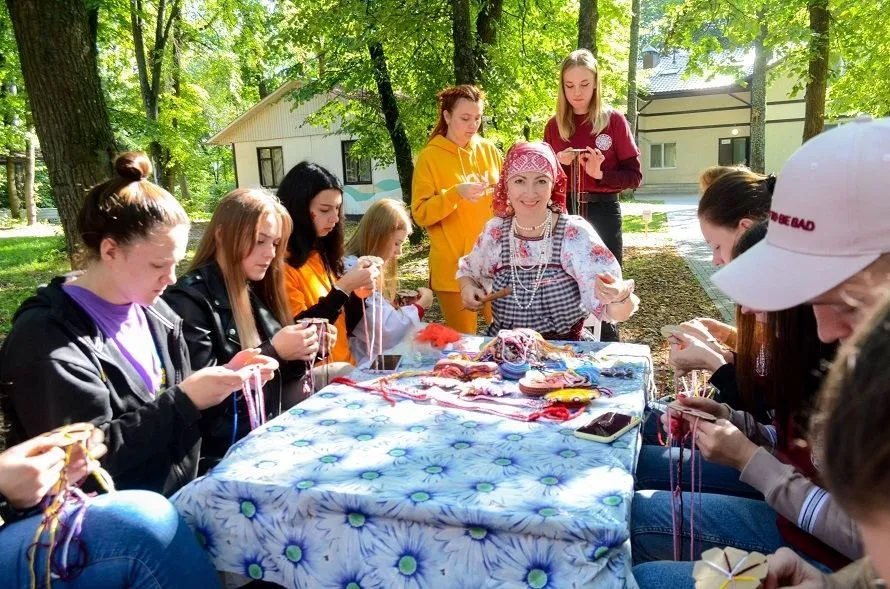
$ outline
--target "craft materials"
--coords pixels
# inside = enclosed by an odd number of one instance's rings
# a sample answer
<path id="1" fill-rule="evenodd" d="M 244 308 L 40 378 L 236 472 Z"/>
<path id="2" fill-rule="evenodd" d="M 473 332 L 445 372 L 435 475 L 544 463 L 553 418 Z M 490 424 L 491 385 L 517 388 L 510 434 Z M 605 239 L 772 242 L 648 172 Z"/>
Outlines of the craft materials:
<path id="1" fill-rule="evenodd" d="M 259 367 L 253 366 L 246 367 L 250 372 L 249 376 L 242 384 L 242 397 L 245 401 L 251 431 L 265 423 L 266 417 L 265 402 L 262 379 Z M 233 423 L 233 443 L 236 436 L 237 428 L 237 419 Z"/>
<path id="2" fill-rule="evenodd" d="M 571 149 L 573 157 L 570 167 L 568 192 L 567 199 L 567 211 L 569 214 L 585 216 L 586 210 L 586 203 L 581 203 L 582 184 L 583 172 L 581 164 L 581 154 L 587 151 L 584 149 Z"/>
<path id="3" fill-rule="evenodd" d="M 568 388 L 550 392 L 543 396 L 546 401 L 555 401 L 568 404 L 587 404 L 601 396 L 601 391 L 595 388 Z"/>
<path id="4" fill-rule="evenodd" d="M 92 455 L 89 442 L 96 428 L 91 424 L 75 424 L 56 429 L 46 437 L 59 437 L 63 438 L 57 445 L 65 450 L 65 461 L 57 482 L 41 503 L 43 514 L 28 551 L 29 567 L 31 580 L 30 587 L 36 589 L 39 583 L 49 589 L 55 579 L 66 581 L 74 578 L 87 564 L 86 547 L 80 539 L 82 525 L 90 498 L 78 488 L 78 481 L 72 479 L 70 471 L 76 459 L 82 456 L 87 462 L 89 472 L 104 491 L 112 493 L 115 489 L 111 478 Z M 42 584 L 38 581 L 37 562 L 39 550 L 45 550 L 45 572 Z M 74 547 L 75 560 L 69 563 L 69 555 Z"/>
<path id="5" fill-rule="evenodd" d="M 696 589 L 758 589 L 768 574 L 768 561 L 766 556 L 758 552 L 749 553 L 732 547 L 722 548 L 712 548 L 702 553 L 701 559 L 694 564 L 693 574 Z"/>
<path id="6" fill-rule="evenodd" d="M 506 287 L 495 291 L 494 291 L 485 295 L 479 299 L 480 303 L 484 304 L 485 303 L 504 298 L 513 294 L 513 289 L 510 287 Z M 462 307 L 461 311 L 466 311 L 466 307 Z"/>
<path id="7" fill-rule="evenodd" d="M 586 388 L 594 386 L 587 376 L 579 374 L 573 370 L 569 369 L 564 371 L 543 372 L 537 371 L 527 374 L 524 378 L 519 381 L 519 388 L 522 393 L 531 396 L 543 396 L 551 392 L 566 388 Z"/>
<path id="8" fill-rule="evenodd" d="M 323 318 L 303 318 L 298 321 L 302 327 L 315 326 L 319 345 L 319 351 L 315 357 L 307 362 L 306 371 L 311 388 L 309 394 L 315 393 L 315 376 L 313 370 L 316 363 L 317 359 L 326 359 L 330 355 L 331 347 L 329 336 L 329 323 L 327 319 Z M 323 366 L 325 371 L 324 382 L 329 382 L 327 370 L 327 362 L 325 361 Z"/>
<path id="9" fill-rule="evenodd" d="M 524 377 L 529 370 L 531 370 L 531 365 L 527 362 L 514 363 L 508 362 L 504 362 L 499 365 L 500 374 L 506 379 L 516 381 L 517 381 Z"/>
<path id="10" fill-rule="evenodd" d="M 441 349 L 451 343 L 459 342 L 461 338 L 461 334 L 455 330 L 443 325 L 436 323 L 430 323 L 423 329 L 419 331 L 415 337 L 415 341 L 420 342 L 427 342 L 431 344 L 435 347 Z"/>
<path id="11" fill-rule="evenodd" d="M 690 477 L 691 503 L 689 511 L 690 559 L 695 552 L 695 527 L 696 497 L 699 503 L 699 511 L 701 511 L 701 486 L 702 456 L 696 449 L 699 424 L 703 417 L 695 415 L 691 428 L 687 427 L 686 422 L 682 415 L 688 408 L 683 407 L 684 411 L 677 410 L 668 404 L 667 411 L 670 426 L 669 427 L 667 442 L 668 449 L 678 446 L 678 457 L 674 459 L 674 453 L 669 450 L 669 477 L 672 496 L 671 509 L 674 561 L 682 561 L 682 539 L 685 522 L 683 494 L 683 467 L 685 447 L 689 442 L 690 450 Z M 699 473 L 698 487 L 696 490 L 696 469 Z"/>
<path id="12" fill-rule="evenodd" d="M 450 358 L 446 358 L 438 361 L 433 368 L 433 373 L 438 376 L 442 376 L 467 380 L 497 376 L 499 372 L 497 364 L 493 362 L 481 362 Z"/>
<path id="13" fill-rule="evenodd" d="M 547 341 L 535 330 L 524 328 L 509 330 L 500 330 L 497 335 L 480 349 L 479 353 L 474 356 L 473 360 L 490 360 L 500 364 L 530 364 L 534 366 L 540 366 L 543 361 L 550 359 L 557 359 L 567 356 L 574 356 L 574 349 L 569 345 L 559 346 Z"/>

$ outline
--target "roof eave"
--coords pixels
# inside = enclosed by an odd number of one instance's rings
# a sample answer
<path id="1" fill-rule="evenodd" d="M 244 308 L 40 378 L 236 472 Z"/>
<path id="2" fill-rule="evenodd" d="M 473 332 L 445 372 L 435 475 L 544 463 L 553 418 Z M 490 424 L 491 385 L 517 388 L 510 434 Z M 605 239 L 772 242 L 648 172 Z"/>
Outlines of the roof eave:
<path id="1" fill-rule="evenodd" d="M 228 145 L 232 143 L 230 137 L 241 125 L 267 106 L 278 102 L 284 95 L 300 86 L 300 82 L 295 80 L 291 80 L 284 83 L 278 88 L 235 119 L 225 127 L 207 140 L 208 144 L 220 146 Z"/>

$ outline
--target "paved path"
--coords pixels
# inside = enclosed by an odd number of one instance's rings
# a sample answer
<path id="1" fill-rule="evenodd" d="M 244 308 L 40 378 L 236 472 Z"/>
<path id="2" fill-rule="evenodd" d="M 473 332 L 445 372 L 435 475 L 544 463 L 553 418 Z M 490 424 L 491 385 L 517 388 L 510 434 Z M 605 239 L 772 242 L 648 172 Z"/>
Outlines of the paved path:
<path id="1" fill-rule="evenodd" d="M 652 195 L 651 200 L 663 200 L 665 204 L 650 204 L 640 201 L 633 203 L 622 203 L 623 214 L 641 214 L 642 210 L 650 207 L 655 211 L 665 212 L 668 218 L 669 234 L 675 246 L 705 291 L 719 309 L 725 320 L 734 321 L 735 305 L 711 283 L 710 277 L 717 269 L 712 263 L 712 252 L 700 233 L 696 212 L 698 200 L 697 196 L 663 196 Z"/>

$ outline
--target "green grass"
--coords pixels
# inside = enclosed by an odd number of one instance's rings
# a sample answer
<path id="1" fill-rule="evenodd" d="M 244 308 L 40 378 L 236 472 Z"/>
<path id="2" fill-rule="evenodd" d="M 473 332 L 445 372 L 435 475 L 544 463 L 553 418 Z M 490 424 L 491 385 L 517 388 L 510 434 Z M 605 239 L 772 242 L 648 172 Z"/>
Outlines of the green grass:
<path id="1" fill-rule="evenodd" d="M 34 292 L 36 286 L 46 283 L 53 277 L 70 270 L 66 253 L 64 237 L 59 236 L 49 237 L 28 237 L 0 239 L 0 293 L 0 336 L 5 335 L 11 327 L 12 316 L 22 301 Z"/>
<path id="2" fill-rule="evenodd" d="M 623 215 L 622 229 L 623 233 L 643 233 L 645 230 L 645 224 L 641 215 Z M 654 212 L 648 230 L 651 232 L 663 232 L 667 231 L 668 224 L 666 214 L 662 212 Z"/>

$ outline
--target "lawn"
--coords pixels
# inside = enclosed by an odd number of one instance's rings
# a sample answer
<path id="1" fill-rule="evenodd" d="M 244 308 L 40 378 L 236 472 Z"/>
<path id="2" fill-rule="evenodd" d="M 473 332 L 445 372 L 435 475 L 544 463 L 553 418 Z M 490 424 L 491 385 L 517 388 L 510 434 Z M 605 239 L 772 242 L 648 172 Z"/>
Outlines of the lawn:
<path id="1" fill-rule="evenodd" d="M 645 223 L 642 215 L 623 215 L 622 228 L 623 233 L 643 233 L 646 229 Z M 657 233 L 668 231 L 668 223 L 666 214 L 662 212 L 654 212 L 647 231 Z"/>
<path id="2" fill-rule="evenodd" d="M 9 331 L 13 315 L 22 300 L 34 292 L 36 286 L 46 283 L 53 277 L 69 270 L 64 238 L 60 235 L 50 237 L 25 237 L 0 239 L 0 315 L 0 340 Z"/>

